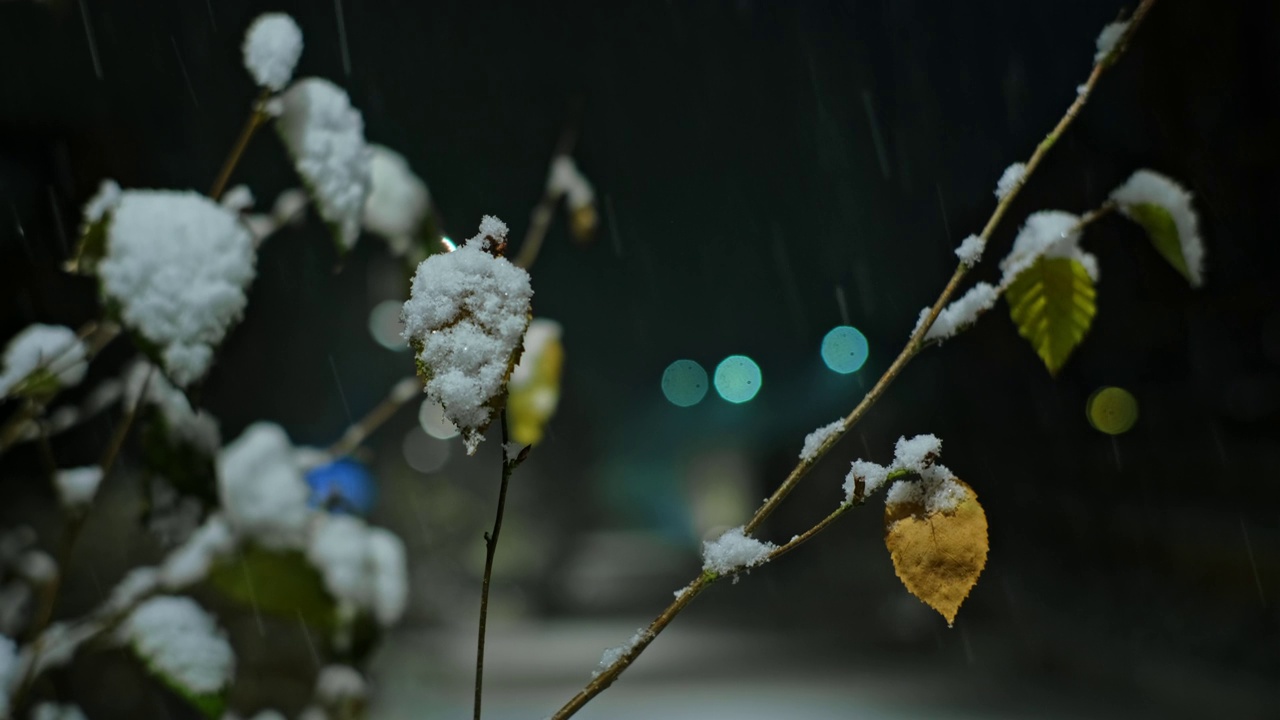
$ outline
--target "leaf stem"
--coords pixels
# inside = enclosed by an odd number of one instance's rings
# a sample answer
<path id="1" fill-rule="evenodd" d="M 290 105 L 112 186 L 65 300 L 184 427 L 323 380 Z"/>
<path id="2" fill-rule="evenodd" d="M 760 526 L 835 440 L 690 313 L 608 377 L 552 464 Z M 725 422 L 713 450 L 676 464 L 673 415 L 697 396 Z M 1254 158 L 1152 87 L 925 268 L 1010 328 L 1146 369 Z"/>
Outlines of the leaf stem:
<path id="1" fill-rule="evenodd" d="M 416 375 L 402 379 L 393 386 L 387 397 L 357 422 L 348 427 L 341 438 L 331 445 L 326 451 L 329 458 L 334 459 L 350 454 L 370 435 L 394 415 L 401 406 L 418 395 L 422 386 Z"/>
<path id="2" fill-rule="evenodd" d="M 531 213 L 530 224 L 513 263 L 518 267 L 528 269 L 533 265 L 538 256 L 553 219 L 556 206 L 561 198 L 561 193 L 554 192 L 548 183 L 540 200 Z M 552 157 L 553 163 L 556 157 L 572 154 L 577 138 L 582 107 L 581 100 L 576 101 L 562 130 Z"/>
<path id="3" fill-rule="evenodd" d="M 970 267 L 960 262 L 942 291 L 898 355 L 863 399 L 844 420 L 841 428 L 808 457 L 800 462 L 777 489 L 764 502 L 744 527 L 744 532 L 749 535 L 768 518 L 808 472 L 870 409 L 924 345 L 923 339 L 941 311 L 951 299 Z M 1080 89 L 1076 98 L 1052 130 L 1034 151 L 1021 178 L 999 202 L 984 227 L 980 236 L 984 244 L 988 242 L 1030 176 L 1072 123 L 1089 98 L 1102 75 L 1125 49 L 1156 0 L 1142 0 L 1115 49 L 1106 63 L 1095 63 L 1087 81 Z M 570 717 L 617 679 L 682 609 L 711 582 L 705 574 L 692 583 L 650 626 L 639 642 L 601 672 L 574 697 L 551 717 L 556 720 Z M 846 503 L 803 535 L 780 547 L 773 556 L 784 554 L 821 532 L 854 505 Z"/>
<path id="4" fill-rule="evenodd" d="M 214 201 L 218 201 L 224 192 L 234 170 L 258 128 L 266 122 L 270 117 L 265 108 L 266 103 L 270 96 L 270 91 L 264 88 L 254 103 L 253 109 L 223 166 L 211 188 L 209 195 Z"/>

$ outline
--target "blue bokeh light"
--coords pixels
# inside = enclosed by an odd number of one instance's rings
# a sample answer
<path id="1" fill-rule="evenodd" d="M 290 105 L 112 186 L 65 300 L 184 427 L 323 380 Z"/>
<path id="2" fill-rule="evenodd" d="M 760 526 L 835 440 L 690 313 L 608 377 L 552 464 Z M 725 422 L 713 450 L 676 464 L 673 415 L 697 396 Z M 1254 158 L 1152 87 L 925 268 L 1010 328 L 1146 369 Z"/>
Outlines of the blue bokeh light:
<path id="1" fill-rule="evenodd" d="M 692 360 L 682 359 L 671 363 L 664 371 L 661 382 L 662 391 L 669 402 L 680 407 L 690 407 L 702 401 L 708 390 L 708 375 L 701 365 Z"/>
<path id="2" fill-rule="evenodd" d="M 377 493 L 375 481 L 367 469 L 360 463 L 347 457 L 313 468 L 306 473 L 306 481 L 311 488 L 310 505 L 325 508 L 333 512 L 342 512 L 360 515 L 365 515 L 373 508 Z"/>
<path id="3" fill-rule="evenodd" d="M 758 365 L 749 357 L 742 355 L 734 355 L 726 358 L 717 366 L 714 377 L 715 388 L 722 398 L 732 403 L 744 403 L 754 398 L 762 386 L 762 376 Z"/>
<path id="4" fill-rule="evenodd" d="M 862 368 L 868 358 L 869 352 L 868 342 L 862 332 L 852 326 L 837 326 L 824 337 L 821 347 L 822 358 L 827 367 L 838 373 L 847 374 L 856 372 Z"/>

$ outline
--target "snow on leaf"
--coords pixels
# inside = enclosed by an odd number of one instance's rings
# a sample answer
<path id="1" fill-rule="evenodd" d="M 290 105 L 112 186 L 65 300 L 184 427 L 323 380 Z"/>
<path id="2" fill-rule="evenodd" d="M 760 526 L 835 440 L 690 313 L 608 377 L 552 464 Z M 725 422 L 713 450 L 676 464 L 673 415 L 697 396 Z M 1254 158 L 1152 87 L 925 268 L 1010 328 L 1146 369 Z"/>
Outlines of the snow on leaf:
<path id="1" fill-rule="evenodd" d="M 1191 193 L 1171 179 L 1158 173 L 1145 169 L 1136 171 L 1128 180 L 1111 194 L 1111 198 L 1119 207 L 1121 213 L 1142 227 L 1158 252 L 1195 288 L 1203 283 L 1203 261 L 1205 252 L 1198 228 L 1198 216 L 1193 206 Z"/>
<path id="2" fill-rule="evenodd" d="M 507 228 L 500 220 L 485 215 L 479 233 L 452 252 L 430 256 L 419 265 L 413 279 L 411 293 L 402 310 L 403 336 L 414 347 L 419 373 L 428 396 L 442 405 L 446 416 L 462 433 L 469 455 L 474 453 L 494 415 L 502 407 L 507 381 L 515 365 L 530 318 L 530 301 L 533 293 L 528 274 L 496 253 L 505 244 Z"/>
<path id="3" fill-rule="evenodd" d="M 937 611 L 951 624 L 985 566 L 988 552 L 987 519 L 973 489 L 959 480 L 950 479 L 938 484 L 939 491 L 947 493 L 949 501 L 930 508 L 924 502 L 924 483 L 899 481 L 891 491 L 885 510 L 885 542 L 898 576 L 908 591 Z M 915 487 L 896 492 L 898 485 Z"/>
<path id="4" fill-rule="evenodd" d="M 1051 374 L 1056 376 L 1090 328 L 1096 312 L 1094 283 L 1084 266 L 1077 260 L 1066 257 L 1041 257 L 1022 272 L 1006 291 L 1012 319 L 1022 336 L 1028 340 Z"/>
<path id="5" fill-rule="evenodd" d="M 285 432 L 278 425 L 260 421 L 248 427 L 239 437 L 224 448 L 218 459 L 218 480 L 219 494 L 227 522 L 238 535 L 254 540 L 269 548 L 301 548 L 305 543 L 305 535 L 310 515 L 309 502 L 310 490 L 294 460 L 294 450 Z"/>
<path id="6" fill-rule="evenodd" d="M 317 518 L 306 552 L 308 560 L 321 574 L 325 587 L 332 596 L 357 608 L 371 612 L 380 625 L 389 626 L 401 618 L 407 602 L 408 590 L 405 550 L 399 538 L 387 530 L 368 526 L 363 520 L 347 515 L 320 514 Z"/>
<path id="7" fill-rule="evenodd" d="M 371 189 L 363 209 L 363 224 L 366 229 L 384 239 L 394 255 L 401 256 L 407 253 L 419 236 L 423 224 L 430 211 L 430 195 L 426 184 L 413 172 L 405 158 L 391 149 L 371 143 Z"/>
<path id="8" fill-rule="evenodd" d="M 54 476 L 54 484 L 64 507 L 81 510 L 88 506 L 96 493 L 103 476 L 101 467 L 94 465 L 58 470 Z"/>
<path id="9" fill-rule="evenodd" d="M 325 79 L 305 78 L 296 82 L 283 93 L 281 113 L 276 119 L 276 127 L 321 216 L 331 227 L 340 250 L 349 250 L 358 238 L 365 206 L 372 185 L 372 152 L 365 142 L 363 120 L 359 111 L 352 107 L 345 91 Z"/>
<path id="10" fill-rule="evenodd" d="M 86 347 L 71 328 L 56 325 L 32 324 L 21 331 L 9 341 L 0 360 L 0 399 L 13 392 L 35 397 L 50 397 L 62 388 L 77 385 L 87 373 Z"/>
<path id="11" fill-rule="evenodd" d="M 220 716 L 224 702 L 223 694 L 233 676 L 235 659 L 231 646 L 213 618 L 190 598 L 173 596 L 158 596 L 143 602 L 121 623 L 120 634 L 153 674 L 209 717 L 214 718 Z"/>
<path id="12" fill-rule="evenodd" d="M 1002 261 L 1000 267 L 1003 273 L 1001 287 L 1007 287 L 1025 270 L 1041 257 L 1070 258 L 1078 261 L 1083 265 L 1094 282 L 1098 282 L 1098 270 L 1096 258 L 1090 254 L 1083 252 L 1079 245 L 1081 235 L 1079 228 L 1080 218 L 1070 213 L 1050 210 L 1037 212 L 1028 217 L 1018 234 L 1009 255 Z"/>
<path id="13" fill-rule="evenodd" d="M 105 254 L 97 268 L 103 295 L 118 312 L 123 324 L 136 334 L 175 384 L 185 387 L 204 376 L 212 362 L 214 350 L 241 315 L 247 302 L 246 291 L 255 274 L 255 254 L 252 237 L 233 213 L 198 193 L 154 190 L 125 190 L 108 221 Z"/>
<path id="14" fill-rule="evenodd" d="M 276 12 L 262 14 L 256 18 L 247 30 L 242 48 L 245 66 L 259 86 L 278 92 L 288 84 L 303 49 L 303 37 L 300 29 L 291 16 Z"/>

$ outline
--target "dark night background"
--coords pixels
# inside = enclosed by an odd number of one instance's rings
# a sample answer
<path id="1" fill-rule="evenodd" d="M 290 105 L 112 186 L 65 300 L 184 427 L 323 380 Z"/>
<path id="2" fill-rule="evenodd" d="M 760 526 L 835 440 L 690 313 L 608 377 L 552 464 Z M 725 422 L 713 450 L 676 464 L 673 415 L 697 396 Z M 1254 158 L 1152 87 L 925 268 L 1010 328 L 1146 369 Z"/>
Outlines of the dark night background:
<path id="1" fill-rule="evenodd" d="M 426 181 L 451 237 L 469 237 L 482 213 L 500 216 L 521 236 L 561 127 L 582 102 L 577 159 L 603 201 L 597 242 L 578 247 L 558 220 L 533 271 L 535 314 L 563 323 L 567 358 L 562 400 L 549 437 L 517 477 L 496 582 L 501 625 L 492 629 L 494 713 L 542 718 L 584 684 L 603 646 L 622 641 L 696 571 L 701 518 L 736 525 L 788 472 L 806 432 L 847 412 L 887 366 L 954 267 L 953 247 L 987 221 L 1002 168 L 1029 155 L 1087 78 L 1097 33 L 1124 2 L 943 1 L 484 3 L 344 0 L 348 74 L 331 2 L 10 1 L 0 3 L 0 339 L 35 321 L 80 325 L 98 312 L 92 281 L 62 275 L 83 204 L 106 176 L 126 186 L 208 189 L 256 93 L 239 57 L 243 30 L 260 11 L 282 10 L 296 17 L 307 43 L 295 77 L 318 75 L 342 84 L 364 116 L 367 138 L 400 151 Z M 785 540 L 834 508 L 849 459 L 890 460 L 896 437 L 931 431 L 944 439 L 944 462 L 978 490 L 991 523 L 991 560 L 952 631 L 899 587 L 883 547 L 877 505 L 865 507 L 795 554 L 705 596 L 584 717 L 677 717 L 658 702 L 668 685 L 712 688 L 727 704 L 766 680 L 854 687 L 865 676 L 908 710 L 887 716 L 1005 716 L 1280 717 L 1280 248 L 1272 215 L 1280 204 L 1280 4 L 1164 0 L 1014 205 L 975 276 L 990 281 L 1022 218 L 1038 209 L 1090 210 L 1139 166 L 1169 174 L 1194 192 L 1207 248 L 1206 286 L 1191 291 L 1124 219 L 1091 226 L 1083 245 L 1099 257 L 1098 315 L 1087 339 L 1055 380 L 1013 328 L 1003 302 L 971 331 L 922 355 L 769 523 L 765 535 Z M 245 319 L 229 338 L 202 394 L 228 441 L 258 418 L 280 422 L 298 444 L 326 445 L 380 398 L 413 367 L 409 356 L 376 345 L 365 326 L 371 307 L 406 292 L 383 244 L 366 237 L 341 265 L 316 217 L 264 244 Z M 407 407 L 367 444 L 383 497 L 371 519 L 399 531 L 410 548 L 415 601 L 373 672 L 386 675 L 381 717 L 460 717 L 466 696 L 481 533 L 491 516 L 498 462 L 493 439 L 472 459 L 455 446 L 444 469 L 424 476 L 404 464 L 400 441 L 417 423 Z M 117 474 L 88 532 L 58 615 L 89 609 L 128 566 L 152 560 L 158 550 L 135 526 L 128 471 Z M 730 353 L 754 357 L 765 378 L 758 398 L 737 406 L 711 395 L 692 409 L 668 405 L 658 386 L 667 363 L 689 357 L 709 369 Z M 48 546 L 57 535 L 56 503 L 29 445 L 0 458 L 0 526 L 32 523 Z M 264 206 L 297 180 L 276 137 L 263 132 L 236 173 Z M 1083 411 L 1090 392 L 1110 384 L 1132 391 L 1142 410 L 1136 427 L 1115 439 L 1091 429 Z M 835 376 L 817 356 L 823 334 L 847 321 L 869 337 L 870 361 L 857 375 Z M 72 670 L 56 687 L 81 697 L 90 718 L 153 712 L 141 701 L 104 698 L 105 677 Z M 584 618 L 612 629 L 600 645 L 565 653 L 565 674 L 534 681 L 520 668 L 559 659 L 565 645 L 512 639 L 580 633 Z M 64 465 L 92 462 L 113 426 L 106 416 L 54 443 Z M 131 351 L 117 340 L 72 399 L 119 368 Z M 853 717 L 864 708 L 837 700 L 830 715 L 801 713 L 825 695 L 815 689 L 791 717 Z M 286 710 L 306 700 L 296 678 L 280 680 Z M 658 654 L 667 641 L 709 660 Z M 102 76 L 97 75 L 86 35 L 85 8 Z M 732 714 L 709 702 L 703 718 Z"/>

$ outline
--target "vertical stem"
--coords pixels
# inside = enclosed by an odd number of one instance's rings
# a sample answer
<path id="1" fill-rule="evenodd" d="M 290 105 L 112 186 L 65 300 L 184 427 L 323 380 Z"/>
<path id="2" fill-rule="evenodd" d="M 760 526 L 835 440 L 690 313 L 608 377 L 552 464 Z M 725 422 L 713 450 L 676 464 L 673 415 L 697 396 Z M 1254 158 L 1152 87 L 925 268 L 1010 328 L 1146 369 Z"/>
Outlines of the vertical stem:
<path id="1" fill-rule="evenodd" d="M 481 712 L 485 640 L 489 593 L 494 559 L 502 524 L 506 498 L 510 477 L 522 458 L 518 457 L 514 458 L 507 456 L 508 426 L 505 409 L 501 413 L 501 424 L 503 447 L 503 460 L 501 480 L 494 523 L 492 531 L 485 534 L 486 548 L 486 558 L 482 582 L 474 690 L 474 720 L 480 720 Z"/>

